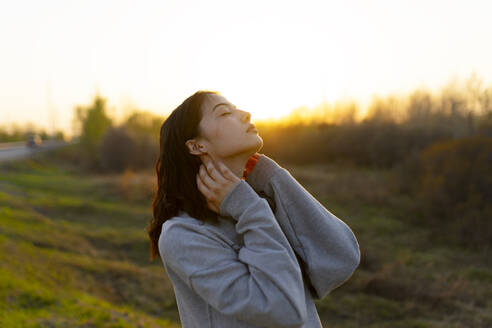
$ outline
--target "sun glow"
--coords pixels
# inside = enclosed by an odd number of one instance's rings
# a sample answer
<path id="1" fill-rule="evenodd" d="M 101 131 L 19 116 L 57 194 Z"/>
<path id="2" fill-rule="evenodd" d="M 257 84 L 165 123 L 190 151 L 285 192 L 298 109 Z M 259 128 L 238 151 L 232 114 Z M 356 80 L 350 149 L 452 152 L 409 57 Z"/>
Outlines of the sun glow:
<path id="1" fill-rule="evenodd" d="M 0 6 L 0 73 L 0 123 L 31 121 L 46 126 L 57 125 L 70 132 L 74 106 L 88 104 L 97 89 L 108 101 L 113 115 L 122 117 L 125 106 L 148 110 L 165 116 L 198 89 L 217 90 L 238 107 L 252 113 L 252 120 L 279 120 L 298 107 L 312 108 L 322 103 L 347 98 L 357 100 L 363 107 L 375 93 L 408 92 L 420 86 L 441 86 L 453 76 L 467 77 L 474 70 L 487 79 L 484 84 L 492 83 L 492 45 L 486 42 L 492 24 L 488 16 L 492 9 L 489 2 L 409 1 L 375 1 L 349 0 L 341 2 L 317 1 L 292 2 L 255 0 L 240 2 L 222 0 L 185 2 L 176 0 L 144 2 L 120 1 L 43 2 L 33 1 L 11 2 Z M 414 18 L 419 16 L 419 24 L 415 24 Z"/>

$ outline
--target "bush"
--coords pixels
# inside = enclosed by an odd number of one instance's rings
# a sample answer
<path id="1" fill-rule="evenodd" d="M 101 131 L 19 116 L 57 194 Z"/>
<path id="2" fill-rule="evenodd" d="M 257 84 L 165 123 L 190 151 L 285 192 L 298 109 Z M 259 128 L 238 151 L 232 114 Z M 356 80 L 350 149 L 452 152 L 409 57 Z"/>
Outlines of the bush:
<path id="1" fill-rule="evenodd" d="M 128 130 L 126 126 L 109 128 L 102 140 L 100 151 L 101 165 L 102 169 L 108 172 L 117 172 L 121 173 L 127 169 L 135 170 L 152 168 L 157 159 L 159 148 L 158 142 L 154 140 L 149 136 L 138 137 L 133 133 Z"/>
<path id="2" fill-rule="evenodd" d="M 264 143 L 263 151 L 282 161 L 294 164 L 330 163 L 337 162 L 351 163 L 361 166 L 377 168 L 391 168 L 398 165 L 414 152 L 418 151 L 437 141 L 449 139 L 451 135 L 444 129 L 427 129 L 423 127 L 417 127 L 388 122 L 379 123 L 366 120 L 359 124 L 336 125 L 324 124 L 314 124 L 310 125 L 294 124 L 287 126 L 259 126 Z"/>
<path id="3" fill-rule="evenodd" d="M 159 153 L 159 140 L 150 136 L 144 136 L 136 140 L 137 147 L 136 149 L 134 167 L 136 169 L 147 169 L 152 168 L 157 160 Z"/>
<path id="4" fill-rule="evenodd" d="M 422 208 L 425 218 L 425 222 L 431 227 L 435 237 L 459 242 L 460 244 L 476 248 L 487 245 L 492 246 L 492 138 L 484 136 L 475 136 L 456 140 L 451 140 L 434 143 L 422 151 L 418 156 L 414 156 L 398 169 L 401 177 L 402 190 L 414 195 L 415 199 Z"/>
<path id="5" fill-rule="evenodd" d="M 119 127 L 117 128 L 109 128 L 102 139 L 100 150 L 101 165 L 104 170 L 115 172 L 122 172 L 126 169 L 134 166 L 136 147 L 136 143 L 133 137 L 129 134 L 125 128 Z"/>

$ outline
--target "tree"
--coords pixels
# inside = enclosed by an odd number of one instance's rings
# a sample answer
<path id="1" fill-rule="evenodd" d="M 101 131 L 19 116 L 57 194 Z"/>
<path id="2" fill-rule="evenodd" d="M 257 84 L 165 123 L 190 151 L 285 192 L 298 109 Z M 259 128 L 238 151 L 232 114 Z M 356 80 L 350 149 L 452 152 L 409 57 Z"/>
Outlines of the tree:
<path id="1" fill-rule="evenodd" d="M 106 99 L 97 94 L 96 94 L 91 105 L 85 107 L 83 106 L 77 106 L 75 110 L 76 122 L 80 131 L 80 143 L 86 159 L 92 164 L 100 164 L 100 154 L 99 149 L 102 138 L 106 132 L 112 125 L 112 120 L 106 113 Z"/>

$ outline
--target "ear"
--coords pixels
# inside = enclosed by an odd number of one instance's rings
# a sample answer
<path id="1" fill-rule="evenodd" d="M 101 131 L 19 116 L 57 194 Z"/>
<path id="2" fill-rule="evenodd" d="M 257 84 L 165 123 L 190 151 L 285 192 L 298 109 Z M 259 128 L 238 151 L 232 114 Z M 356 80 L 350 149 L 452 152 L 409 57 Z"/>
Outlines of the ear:
<path id="1" fill-rule="evenodd" d="M 199 156 L 207 153 L 207 152 L 204 146 L 199 143 L 194 139 L 190 139 L 185 142 L 186 146 L 187 147 L 190 154 Z"/>

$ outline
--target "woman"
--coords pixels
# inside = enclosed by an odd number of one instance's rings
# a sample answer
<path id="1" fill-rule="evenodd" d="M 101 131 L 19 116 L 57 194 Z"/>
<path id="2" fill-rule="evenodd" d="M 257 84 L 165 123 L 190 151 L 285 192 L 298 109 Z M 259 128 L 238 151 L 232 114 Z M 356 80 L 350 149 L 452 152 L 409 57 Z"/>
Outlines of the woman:
<path id="1" fill-rule="evenodd" d="M 218 92 L 200 90 L 185 100 L 162 124 L 160 136 L 160 154 L 156 166 L 158 188 L 153 203 L 154 217 L 147 230 L 151 241 L 151 260 L 159 256 L 172 283 L 183 328 L 200 327 L 322 327 L 313 300 L 321 299 L 348 279 L 359 264 L 360 254 L 358 243 L 350 228 L 330 212 L 296 181 L 288 171 L 266 155 L 257 152 L 263 147 L 263 141 L 251 124 L 249 112 L 238 109 Z"/>

